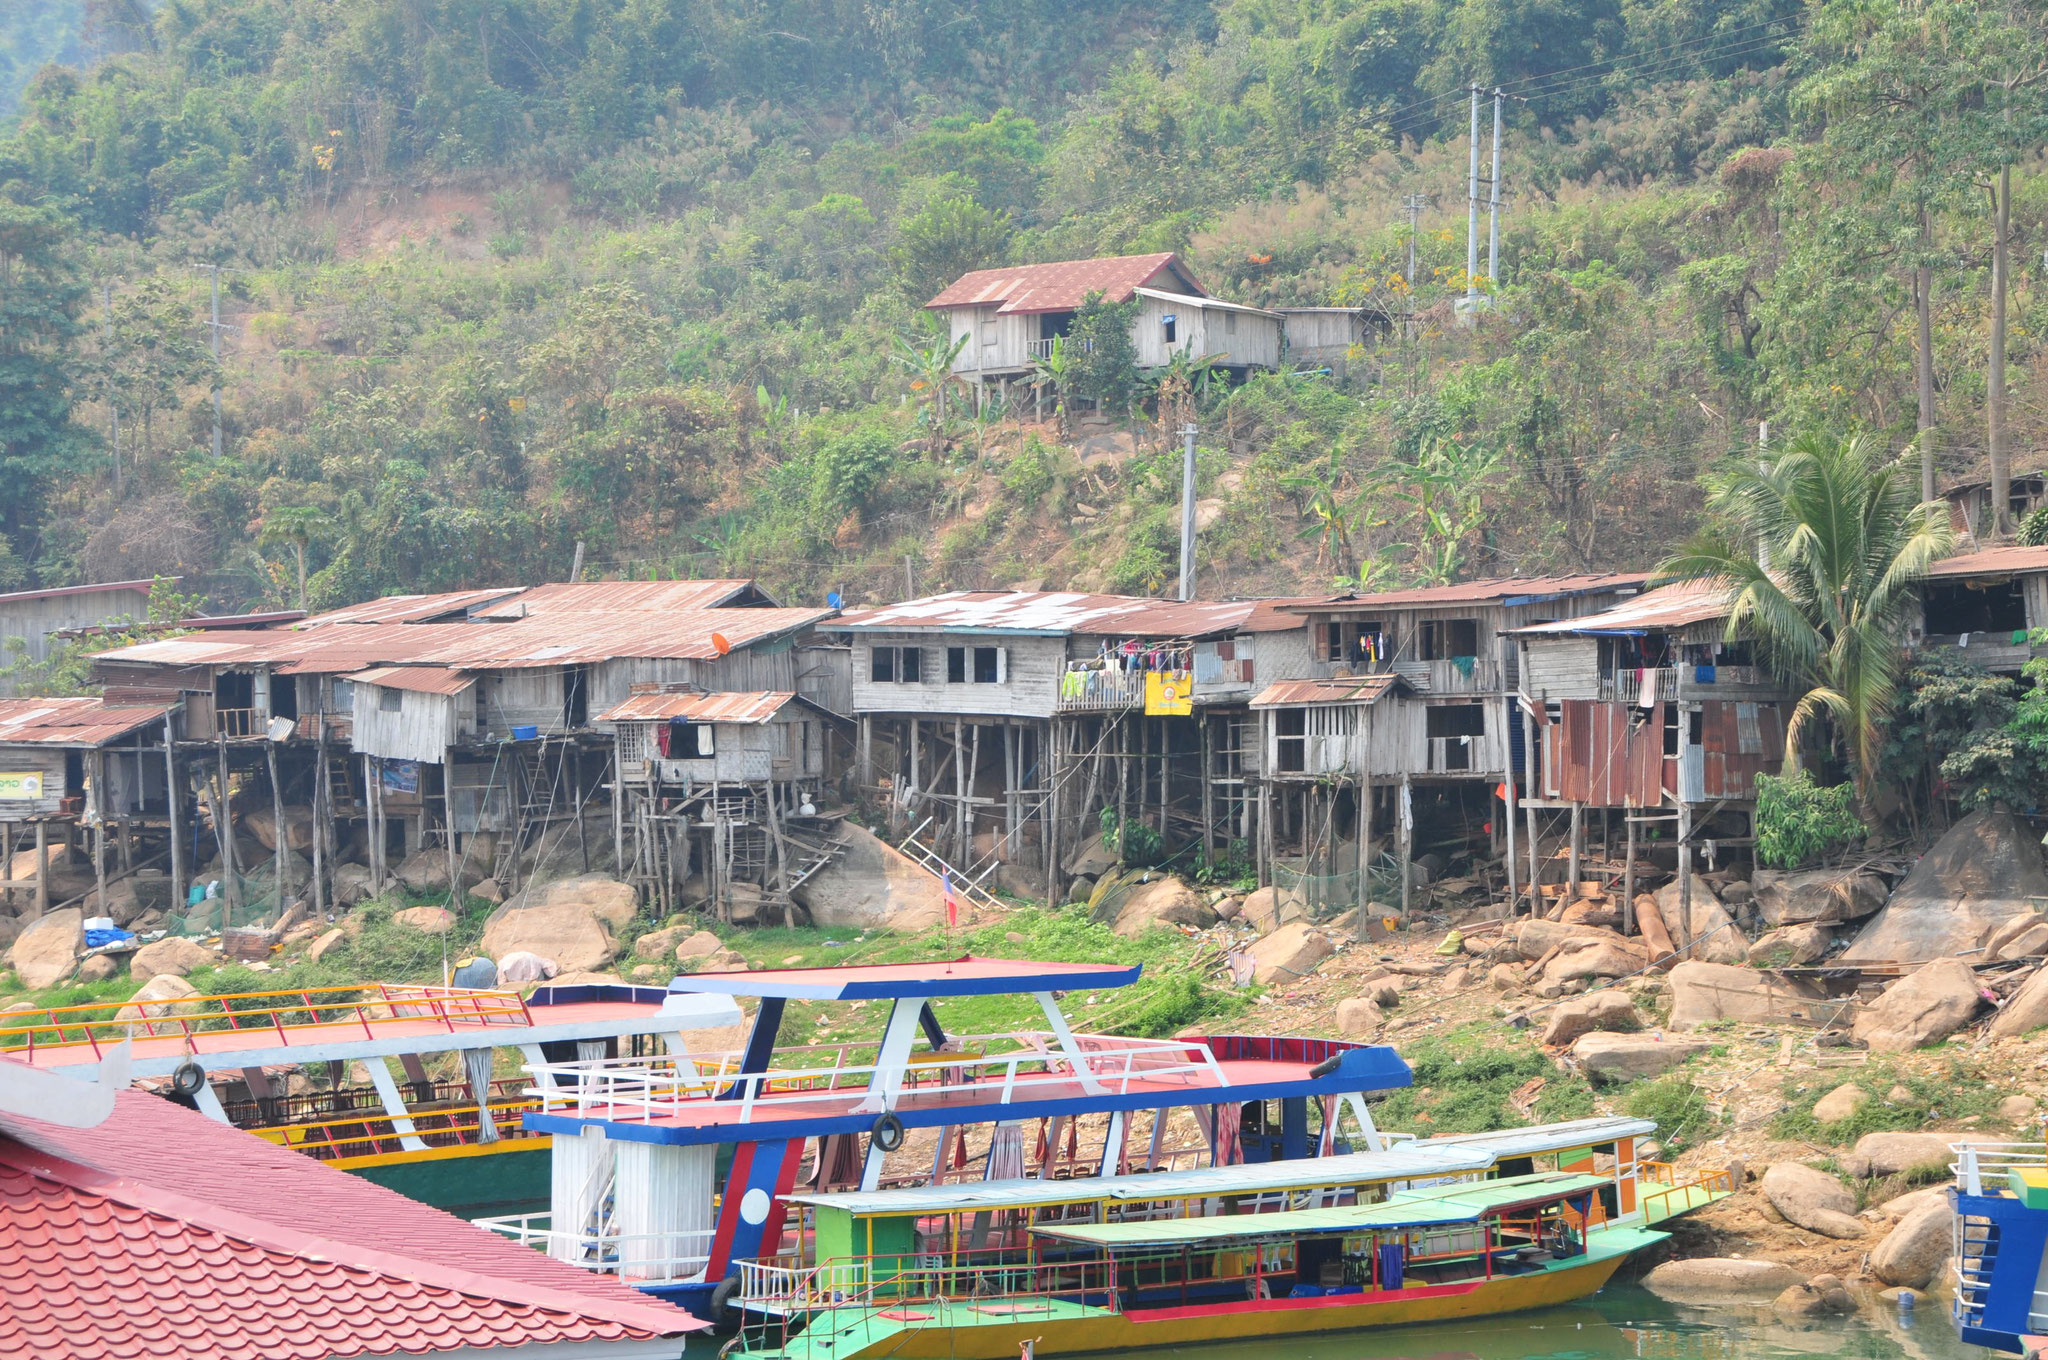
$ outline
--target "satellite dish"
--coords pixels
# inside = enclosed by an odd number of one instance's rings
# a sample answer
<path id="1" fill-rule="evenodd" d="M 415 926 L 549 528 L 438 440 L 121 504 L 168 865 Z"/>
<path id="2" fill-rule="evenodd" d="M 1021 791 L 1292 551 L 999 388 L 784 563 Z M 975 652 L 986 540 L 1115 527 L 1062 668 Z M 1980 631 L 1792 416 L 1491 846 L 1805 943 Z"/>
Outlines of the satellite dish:
<path id="1" fill-rule="evenodd" d="M 731 651 L 731 643 L 722 633 L 712 632 L 710 639 L 716 655 L 723 657 Z"/>
<path id="2" fill-rule="evenodd" d="M 102 1123 L 114 1112 L 116 1092 L 130 1084 L 130 1044 L 125 1040 L 99 1064 L 97 1080 L 89 1080 L 63 1072 L 37 1068 L 14 1059 L 0 1059 L 0 1109 L 70 1128 L 92 1128 Z"/>
<path id="3" fill-rule="evenodd" d="M 843 597 L 838 591 L 828 593 L 826 602 L 829 608 L 836 610 L 842 608 L 843 602 Z"/>

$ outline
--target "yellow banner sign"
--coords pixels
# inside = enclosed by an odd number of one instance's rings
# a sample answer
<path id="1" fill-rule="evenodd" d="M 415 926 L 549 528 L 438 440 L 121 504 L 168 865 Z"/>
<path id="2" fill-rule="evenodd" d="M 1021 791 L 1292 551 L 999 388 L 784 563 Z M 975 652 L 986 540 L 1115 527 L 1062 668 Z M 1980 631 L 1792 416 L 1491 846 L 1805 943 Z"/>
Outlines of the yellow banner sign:
<path id="1" fill-rule="evenodd" d="M 41 799 L 44 795 L 44 775 L 40 772 L 0 772 L 0 801 L 32 801 Z"/>
<path id="2" fill-rule="evenodd" d="M 1145 676 L 1145 713 L 1150 716 L 1188 716 L 1192 714 L 1192 674 L 1188 671 L 1165 671 L 1161 672 L 1147 672 Z"/>

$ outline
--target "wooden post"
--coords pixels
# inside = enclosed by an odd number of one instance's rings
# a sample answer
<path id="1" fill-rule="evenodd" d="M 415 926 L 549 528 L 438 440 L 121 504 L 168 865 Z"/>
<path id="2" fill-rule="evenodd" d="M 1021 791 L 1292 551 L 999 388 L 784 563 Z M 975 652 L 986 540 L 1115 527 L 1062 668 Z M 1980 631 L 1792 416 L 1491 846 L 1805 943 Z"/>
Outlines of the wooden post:
<path id="1" fill-rule="evenodd" d="M 1505 857 L 1507 916 L 1511 920 L 1517 912 L 1518 897 L 1517 836 L 1518 790 L 1513 771 L 1509 770 L 1503 782 L 1504 802 Z M 1525 741 L 1525 772 L 1532 767 Z"/>
<path id="2" fill-rule="evenodd" d="M 265 747 L 267 768 L 272 791 L 275 842 L 273 864 L 277 906 L 280 912 L 284 909 L 286 892 L 283 874 L 289 849 L 289 841 L 284 816 L 284 807 L 277 755 L 277 742 L 266 740 Z"/>
<path id="3" fill-rule="evenodd" d="M 967 780 L 966 763 L 966 727 L 964 718 L 955 718 L 953 734 L 953 760 L 955 807 L 954 825 L 955 829 L 952 858 L 964 868 L 969 854 L 969 813 L 966 791 Z"/>
<path id="4" fill-rule="evenodd" d="M 1211 730 L 1208 715 L 1202 714 L 1196 717 L 1199 729 L 1202 841 L 1205 860 L 1213 861 L 1215 856 L 1214 817 L 1214 778 Z"/>
<path id="5" fill-rule="evenodd" d="M 326 866 L 326 847 L 331 809 L 327 744 L 327 687 L 323 678 L 319 686 L 319 707 L 316 713 L 316 763 L 311 802 L 312 824 L 312 845 L 313 909 L 316 918 L 325 919 L 327 903 Z"/>
<path id="6" fill-rule="evenodd" d="M 1124 845 L 1128 838 L 1122 833 L 1128 816 L 1130 745 L 1129 724 L 1120 717 L 1116 720 L 1118 737 L 1117 765 L 1118 799 L 1118 842 L 1117 865 L 1120 870 L 1124 864 Z"/>
<path id="7" fill-rule="evenodd" d="M 862 714 L 858 720 L 859 741 L 857 778 L 863 792 L 874 785 L 872 741 L 872 715 Z"/>
<path id="8" fill-rule="evenodd" d="M 224 733 L 217 733 L 217 789 L 215 801 L 216 829 L 223 864 L 225 897 L 232 912 L 242 907 L 239 861 L 231 817 L 230 775 Z"/>
<path id="9" fill-rule="evenodd" d="M 1622 913 L 1622 928 L 1625 935 L 1634 932 L 1634 914 L 1633 903 L 1635 883 L 1637 825 L 1633 810 L 1625 804 L 1623 809 L 1626 833 L 1626 850 Z"/>
<path id="10" fill-rule="evenodd" d="M 1369 903 L 1369 887 L 1370 793 L 1371 785 L 1369 772 L 1362 772 L 1355 789 L 1357 835 L 1355 843 L 1356 905 L 1359 914 L 1354 933 L 1358 939 L 1368 938 L 1365 923 L 1365 910 Z"/>
<path id="11" fill-rule="evenodd" d="M 458 911 L 462 900 L 461 884 L 462 856 L 458 853 L 457 842 L 454 767 L 452 752 L 443 748 L 443 782 L 444 828 L 450 885 L 448 908 L 451 912 Z M 582 820 L 580 803 L 576 809 L 580 829 Z"/>
<path id="12" fill-rule="evenodd" d="M 915 826 L 915 804 L 912 800 L 922 796 L 924 791 L 920 782 L 920 768 L 921 720 L 913 717 L 910 721 L 909 760 L 909 786 L 903 807 L 906 821 Z M 939 838 L 934 834 L 935 843 Z"/>
<path id="13" fill-rule="evenodd" d="M 1526 824 L 1528 835 L 1530 913 L 1532 919 L 1543 915 L 1543 910 L 1540 889 L 1542 875 L 1539 854 L 1538 810 L 1532 802 L 1526 806 Z"/>
<path id="14" fill-rule="evenodd" d="M 623 877 L 630 878 L 624 850 L 624 813 L 626 790 L 619 736 L 615 728 L 611 767 L 610 798 L 613 828 L 615 870 Z"/>
<path id="15" fill-rule="evenodd" d="M 381 895 L 383 887 L 381 872 L 381 841 L 378 822 L 379 788 L 370 756 L 366 754 L 362 758 L 364 781 L 364 816 L 372 894 Z"/>
<path id="16" fill-rule="evenodd" d="M 1047 786 L 1041 823 L 1047 884 L 1047 904 L 1049 908 L 1057 905 L 1061 894 L 1059 850 L 1060 807 L 1059 794 L 1062 765 L 1060 757 L 1058 719 L 1048 720 L 1041 748 L 1041 763 L 1044 767 Z"/>
<path id="17" fill-rule="evenodd" d="M 1583 801 L 1574 799 L 1571 804 L 1570 819 L 1570 836 L 1568 858 L 1568 884 L 1561 900 L 1564 906 L 1575 900 L 1580 879 L 1583 829 Z"/>
<path id="18" fill-rule="evenodd" d="M 1401 781 L 1397 809 L 1397 826 L 1399 838 L 1401 900 L 1400 911 L 1404 922 L 1408 919 L 1411 907 L 1412 859 L 1413 830 L 1412 825 L 1412 784 L 1410 776 L 1404 771 Z"/>
<path id="19" fill-rule="evenodd" d="M 1692 901 L 1692 809 L 1689 803 L 1681 799 L 1678 805 L 1678 873 L 1679 877 L 1678 910 L 1679 920 L 1675 925 L 1669 921 L 1665 923 L 1680 951 L 1686 951 L 1693 943 L 1690 913 Z"/>
<path id="20" fill-rule="evenodd" d="M 93 852 L 97 899 L 97 914 L 108 915 L 106 865 L 105 861 L 106 843 L 106 784 L 105 779 L 106 757 L 104 750 L 95 750 L 93 754 L 92 801 L 95 818 L 93 829 Z"/>
<path id="21" fill-rule="evenodd" d="M 174 915 L 184 908 L 185 896 L 182 832 L 179 824 L 178 787 L 178 772 L 175 757 L 171 715 L 167 712 L 164 718 L 164 751 L 166 762 L 166 805 L 169 837 L 170 895 L 171 911 Z M 11 833 L 9 839 L 9 859 L 11 865 Z"/>

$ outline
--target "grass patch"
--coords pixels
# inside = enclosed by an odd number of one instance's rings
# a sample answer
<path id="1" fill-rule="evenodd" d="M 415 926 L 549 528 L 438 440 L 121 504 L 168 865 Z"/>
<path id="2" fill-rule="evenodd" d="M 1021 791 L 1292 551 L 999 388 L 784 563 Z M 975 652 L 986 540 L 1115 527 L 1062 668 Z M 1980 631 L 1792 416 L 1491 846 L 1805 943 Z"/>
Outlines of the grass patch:
<path id="1" fill-rule="evenodd" d="M 1968 1117 L 1993 1117 L 2001 1093 L 1991 1086 L 1981 1066 L 1968 1060 L 1951 1056 L 1940 1071 L 1930 1074 L 1908 1071 L 1891 1061 L 1876 1058 L 1856 1070 L 1848 1083 L 1861 1087 L 1871 1098 L 1855 1116 L 1827 1123 L 1814 1118 L 1814 1104 L 1844 1082 L 1806 1078 L 1788 1081 L 1783 1093 L 1790 1104 L 1773 1122 L 1773 1132 L 1778 1137 L 1839 1146 L 1850 1145 L 1867 1133 L 1898 1130 L 1913 1131 Z M 1894 1089 L 1903 1093 L 1899 1099 L 1890 1098 Z"/>
<path id="2" fill-rule="evenodd" d="M 1621 1103 L 1623 1112 L 1634 1117 L 1651 1120 L 1658 1125 L 1657 1137 L 1665 1146 L 1667 1159 L 1700 1141 L 1717 1127 L 1720 1121 L 1714 1116 L 1704 1093 L 1687 1075 L 1675 1074 L 1637 1085 L 1628 1092 Z"/>
<path id="3" fill-rule="evenodd" d="M 1498 1027 L 1477 1021 L 1403 1047 L 1402 1054 L 1414 1071 L 1414 1085 L 1395 1091 L 1375 1109 L 1375 1121 L 1387 1128 L 1421 1135 L 1474 1132 L 1582 1117 L 1594 1113 L 1593 1091 L 1582 1076 L 1562 1074 L 1532 1043 L 1504 1042 Z M 1528 1116 L 1509 1103 L 1511 1095 L 1538 1076 L 1546 1080 Z"/>

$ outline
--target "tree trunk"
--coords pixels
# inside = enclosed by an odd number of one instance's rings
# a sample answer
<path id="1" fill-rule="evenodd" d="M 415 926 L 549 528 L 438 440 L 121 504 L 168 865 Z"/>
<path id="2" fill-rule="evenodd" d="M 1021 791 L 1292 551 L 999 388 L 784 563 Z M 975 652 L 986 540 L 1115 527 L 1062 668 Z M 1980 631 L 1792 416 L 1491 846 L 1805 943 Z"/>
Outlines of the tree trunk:
<path id="1" fill-rule="evenodd" d="M 305 561 L 306 555 L 306 546 L 302 543 L 295 543 L 294 547 L 297 567 L 298 607 L 302 612 L 306 607 L 306 587 L 307 581 Z"/>
<path id="2" fill-rule="evenodd" d="M 1935 468 L 1935 416 L 1931 321 L 1932 269 L 1926 258 L 1930 240 L 1928 217 L 1923 208 L 1920 219 L 1920 247 L 1922 255 L 1915 272 L 1916 340 L 1916 383 L 1918 403 L 1917 427 L 1921 467 L 1922 501 L 1932 501 L 1937 495 Z"/>
<path id="3" fill-rule="evenodd" d="M 2011 179 L 2009 166 L 2001 170 L 1995 190 L 1991 333 L 1987 385 L 1988 438 L 1992 509 L 1992 535 L 2000 540 L 2012 536 L 2009 452 L 2007 447 L 2005 354 L 2007 338 L 2007 299 L 2009 276 L 2009 240 Z"/>

